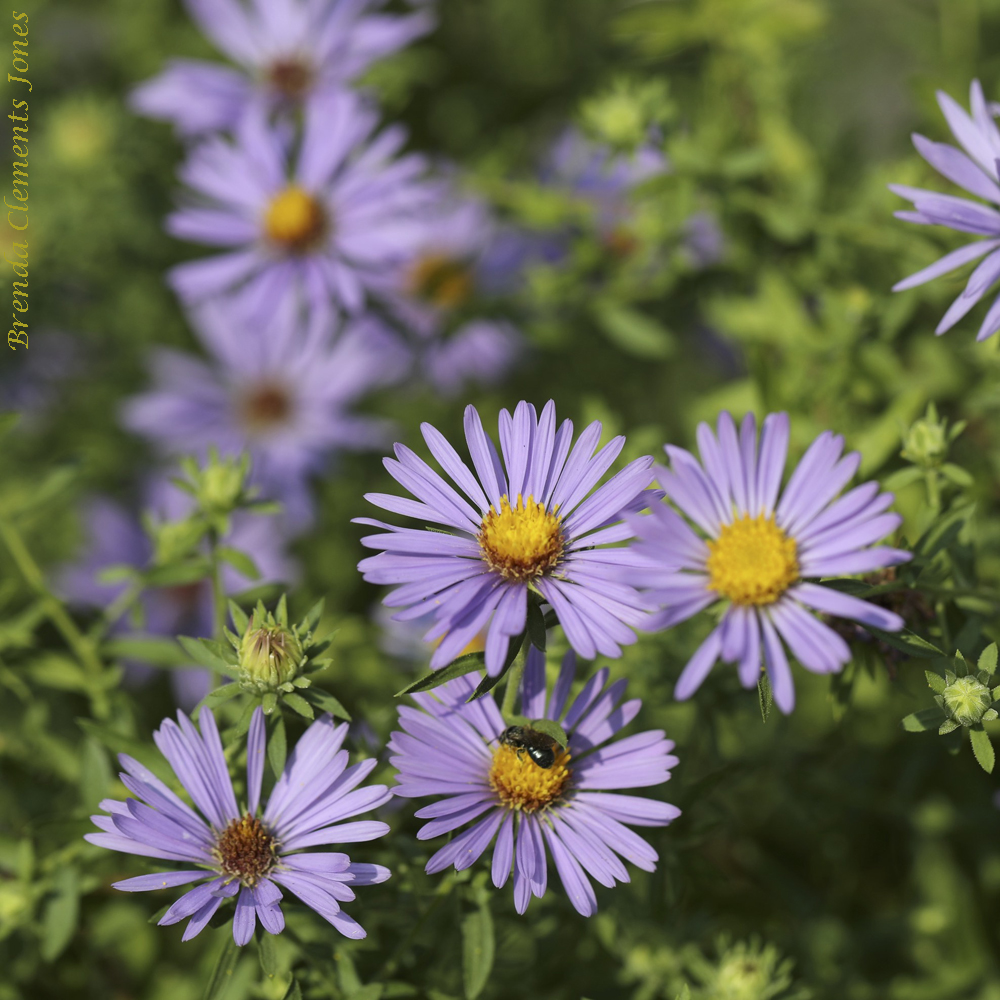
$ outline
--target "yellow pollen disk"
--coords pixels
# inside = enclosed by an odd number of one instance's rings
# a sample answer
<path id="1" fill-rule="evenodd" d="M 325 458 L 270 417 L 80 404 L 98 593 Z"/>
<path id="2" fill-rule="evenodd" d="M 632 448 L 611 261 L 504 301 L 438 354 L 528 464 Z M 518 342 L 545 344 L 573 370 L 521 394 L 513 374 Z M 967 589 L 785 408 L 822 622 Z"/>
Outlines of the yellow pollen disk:
<path id="1" fill-rule="evenodd" d="M 407 290 L 413 295 L 441 309 L 451 309 L 460 306 L 470 298 L 473 290 L 473 280 L 469 268 L 461 262 L 445 255 L 432 253 L 420 257 L 415 261 L 406 277 Z"/>
<path id="2" fill-rule="evenodd" d="M 567 767 L 571 755 L 564 749 L 550 768 L 541 768 L 525 753 L 507 745 L 500 745 L 495 751 L 489 774 L 490 784 L 504 806 L 530 814 L 544 808 L 561 797 L 571 779 L 571 770 Z"/>
<path id="3" fill-rule="evenodd" d="M 268 873 L 277 861 L 276 843 L 259 818 L 253 817 L 248 813 L 242 819 L 232 820 L 219 837 L 214 853 L 224 874 L 237 878 L 244 884 L 253 887 L 260 878 Z"/>
<path id="4" fill-rule="evenodd" d="M 290 252 L 300 253 L 315 247 L 327 230 L 328 219 L 322 206 L 317 199 L 298 186 L 293 185 L 284 189 L 272 199 L 265 212 L 264 227 L 267 238 L 273 243 Z"/>
<path id="5" fill-rule="evenodd" d="M 710 553 L 707 563 L 711 588 L 738 605 L 765 605 L 775 602 L 799 577 L 796 543 L 777 525 L 772 517 L 744 515 L 730 524 L 723 526 L 718 538 L 707 542 Z"/>
<path id="6" fill-rule="evenodd" d="M 500 573 L 504 579 L 525 582 L 535 579 L 556 565 L 563 553 L 564 539 L 559 517 L 529 496 L 525 502 L 520 493 L 513 508 L 506 495 L 501 498 L 499 511 L 493 506 L 483 519 L 478 538 L 481 551 L 490 568 Z"/>

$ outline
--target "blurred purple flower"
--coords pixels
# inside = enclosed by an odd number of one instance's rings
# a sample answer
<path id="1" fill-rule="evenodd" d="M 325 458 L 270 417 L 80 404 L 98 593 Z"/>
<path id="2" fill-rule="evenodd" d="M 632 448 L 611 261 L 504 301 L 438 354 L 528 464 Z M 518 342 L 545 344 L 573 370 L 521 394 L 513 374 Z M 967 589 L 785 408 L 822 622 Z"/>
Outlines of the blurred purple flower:
<path id="1" fill-rule="evenodd" d="M 358 787 L 378 763 L 373 757 L 348 767 L 348 752 L 341 749 L 348 727 L 325 715 L 313 722 L 297 743 L 263 810 L 259 810 L 264 768 L 265 728 L 263 711 L 258 707 L 251 718 L 247 743 L 246 807 L 239 808 L 213 712 L 203 708 L 199 715 L 201 733 L 181 711 L 177 723 L 165 718 L 153 739 L 198 810 L 192 809 L 145 767 L 126 754 L 119 755 L 122 782 L 136 797 L 123 802 L 106 798 L 99 805 L 106 813 L 90 817 L 102 832 L 86 834 L 84 839 L 97 846 L 139 856 L 188 863 L 188 870 L 160 872 L 117 881 L 113 887 L 126 892 L 147 891 L 211 880 L 183 894 L 157 922 L 165 926 L 190 918 L 181 940 L 188 941 L 201 932 L 226 898 L 236 897 L 232 934 L 240 947 L 251 941 L 258 918 L 265 931 L 278 935 L 284 928 L 281 885 L 349 938 L 362 939 L 367 933 L 339 904 L 355 899 L 352 887 L 381 883 L 390 877 L 390 870 L 377 864 L 353 863 L 345 853 L 307 852 L 308 847 L 371 841 L 388 833 L 387 823 L 369 820 L 343 821 L 381 806 L 392 797 L 385 785 Z"/>
<path id="2" fill-rule="evenodd" d="M 523 753 L 498 742 L 506 726 L 492 694 L 469 702 L 481 675 L 465 675 L 430 692 L 412 696 L 419 708 L 399 707 L 399 724 L 404 731 L 391 734 L 391 763 L 400 771 L 394 795 L 409 798 L 443 796 L 415 814 L 429 820 L 416 836 L 422 840 L 450 834 L 471 823 L 431 857 L 425 868 L 431 875 L 453 865 L 460 871 L 476 863 L 496 836 L 491 865 L 494 886 L 503 887 L 512 873 L 516 912 L 525 913 L 532 896 L 542 897 L 547 889 L 548 848 L 572 906 L 585 917 L 596 913 L 597 901 L 588 875 L 608 888 L 631 879 L 619 856 L 648 872 L 656 869 L 657 851 L 624 824 L 653 827 L 667 825 L 681 813 L 674 805 L 638 796 L 620 794 L 621 790 L 657 785 L 668 780 L 677 758 L 670 753 L 674 746 L 661 730 L 646 731 L 602 747 L 639 713 L 640 699 L 621 702 L 628 682 L 622 679 L 606 688 L 609 672 L 605 667 L 590 678 L 566 711 L 577 660 L 571 651 L 564 659 L 557 682 L 547 695 L 543 653 L 531 649 L 521 687 L 521 713 L 531 719 L 561 720 L 569 742 L 549 768 L 542 768 Z"/>
<path id="3" fill-rule="evenodd" d="M 434 20 L 427 12 L 400 17 L 371 13 L 386 4 L 384 0 L 269 0 L 249 5 L 238 0 L 185 0 L 190 15 L 216 47 L 238 65 L 240 69 L 201 60 L 173 59 L 161 74 L 135 88 L 130 101 L 134 111 L 149 117 L 172 122 L 182 137 L 233 128 L 246 111 L 293 111 L 313 95 L 323 95 L 356 78 L 373 62 L 401 48 L 432 29 Z"/>
<path id="4" fill-rule="evenodd" d="M 794 707 L 794 687 L 782 639 L 803 666 L 816 673 L 837 673 L 852 657 L 846 641 L 811 612 L 848 618 L 879 629 L 898 631 L 905 624 L 898 614 L 807 579 L 862 573 L 910 560 L 910 553 L 889 547 L 870 547 L 900 526 L 900 515 L 885 513 L 894 495 L 881 492 L 877 482 L 865 483 L 834 500 L 858 469 L 860 454 L 842 456 L 844 438 L 826 431 L 812 443 L 781 492 L 789 434 L 787 414 L 770 414 L 764 421 L 758 446 L 755 417 L 748 413 L 738 434 L 732 417 L 724 412 L 719 418 L 717 435 L 703 422 L 696 433 L 702 462 L 684 449 L 666 445 L 672 469 L 658 468 L 655 476 L 669 498 L 708 538 L 699 536 L 679 514 L 663 503 L 654 504 L 649 516 L 626 518 L 637 539 L 629 548 L 626 578 L 663 608 L 643 625 L 643 629 L 666 629 L 721 601 L 727 602 L 720 622 L 686 665 L 675 687 L 675 697 L 685 700 L 695 692 L 718 659 L 738 663 L 741 684 L 750 688 L 758 682 L 764 660 L 777 706 L 786 714 Z"/>
<path id="5" fill-rule="evenodd" d="M 85 506 L 86 545 L 79 559 L 62 568 L 57 577 L 57 591 L 73 604 L 105 609 L 126 589 L 126 582 L 107 583 L 98 579 L 103 570 L 120 565 L 146 569 L 152 556 L 151 542 L 135 516 L 107 497 L 95 497 Z M 226 563 L 221 574 L 225 593 L 232 595 L 262 584 L 295 581 L 299 571 L 285 551 L 285 541 L 277 517 L 238 513 L 232 517 L 230 533 L 222 540 L 226 545 L 249 554 L 261 575 L 259 580 L 251 580 Z M 210 637 L 213 630 L 212 588 L 208 580 L 147 589 L 141 597 L 143 632 L 149 635 Z M 146 507 L 157 522 L 181 519 L 190 513 L 192 498 L 164 477 L 157 477 L 146 492 Z M 191 709 L 209 690 L 212 676 L 205 669 L 172 670 L 171 679 L 179 706 Z M 132 684 L 146 683 L 155 673 L 155 669 L 133 660 L 127 664 L 126 681 Z M 118 619 L 112 630 L 120 636 L 130 631 L 127 619 Z"/>
<path id="6" fill-rule="evenodd" d="M 349 412 L 367 392 L 397 380 L 409 366 L 409 354 L 397 337 L 370 316 L 352 320 L 331 344 L 328 329 L 304 326 L 289 299 L 267 323 L 253 323 L 230 301 L 214 300 L 193 311 L 192 320 L 212 361 L 208 363 L 192 356 L 161 348 L 153 357 L 155 388 L 126 402 L 122 417 L 126 427 L 155 441 L 166 453 L 206 455 L 212 445 L 223 455 L 236 455 L 247 449 L 252 457 L 252 482 L 261 487 L 265 498 L 282 500 L 290 528 L 306 526 L 313 515 L 307 480 L 335 450 L 382 447 L 389 429 L 385 421 Z"/>
<path id="7" fill-rule="evenodd" d="M 438 196 L 438 187 L 422 179 L 427 162 L 415 153 L 396 158 L 407 137 L 401 126 L 390 126 L 373 137 L 379 116 L 355 94 L 339 91 L 316 96 L 306 103 L 303 136 L 294 167 L 290 165 L 289 140 L 283 129 L 269 126 L 260 114 L 251 113 L 242 118 L 233 141 L 216 136 L 195 147 L 179 174 L 195 197 L 167 219 L 168 232 L 181 239 L 230 249 L 221 255 L 183 263 L 170 271 L 169 280 L 184 302 L 191 303 L 236 290 L 253 320 L 263 319 L 293 292 L 299 294 L 308 312 L 324 324 L 339 306 L 353 313 L 363 309 L 366 291 L 388 270 L 408 259 L 423 237 L 426 224 L 418 213 Z"/>
<path id="8" fill-rule="evenodd" d="M 488 672 L 495 677 L 503 667 L 510 639 L 525 630 L 529 586 L 553 608 L 572 647 L 585 657 L 622 655 L 620 646 L 636 641 L 632 628 L 645 619 L 645 603 L 631 586 L 609 578 L 624 549 L 605 547 L 632 537 L 632 530 L 618 521 L 624 509 L 641 509 L 647 504 L 643 495 L 652 478 L 650 455 L 635 460 L 593 492 L 624 446 L 625 437 L 617 437 L 594 454 L 602 433 L 599 421 L 586 428 L 572 449 L 573 425 L 568 419 L 557 428 L 554 402 L 548 402 L 539 417 L 533 405 L 521 401 L 512 416 L 506 409 L 500 412 L 499 428 L 503 465 L 473 406 L 465 410 L 465 431 L 475 475 L 438 430 L 426 423 L 420 425 L 428 448 L 464 496 L 404 445 L 395 445 L 396 458 L 383 462 L 391 475 L 418 500 L 387 494 L 366 494 L 366 500 L 384 509 L 449 529 L 404 528 L 365 517 L 354 520 L 382 530 L 362 539 L 363 546 L 384 551 L 358 563 L 367 582 L 398 586 L 384 598 L 386 605 L 406 608 L 396 616 L 402 622 L 435 612 L 435 623 L 424 638 L 440 641 L 430 661 L 433 669 L 449 663 L 488 624 L 484 658 Z"/>
<path id="9" fill-rule="evenodd" d="M 947 254 L 936 262 L 894 285 L 892 291 L 900 291 L 918 286 L 985 256 L 972 273 L 963 292 L 954 301 L 935 329 L 937 335 L 943 334 L 960 320 L 981 300 L 1000 277 L 1000 211 L 966 199 L 893 183 L 889 189 L 913 203 L 913 211 L 895 211 L 896 218 L 923 225 L 937 225 L 986 238 L 966 245 Z M 965 152 L 950 144 L 934 142 L 915 132 L 912 137 L 914 145 L 922 157 L 943 176 L 972 194 L 1000 206 L 1000 132 L 977 79 L 970 86 L 971 115 L 949 96 L 939 91 L 938 102 L 952 133 Z M 987 312 L 976 335 L 979 342 L 1000 331 L 1000 300 L 998 296 Z"/>

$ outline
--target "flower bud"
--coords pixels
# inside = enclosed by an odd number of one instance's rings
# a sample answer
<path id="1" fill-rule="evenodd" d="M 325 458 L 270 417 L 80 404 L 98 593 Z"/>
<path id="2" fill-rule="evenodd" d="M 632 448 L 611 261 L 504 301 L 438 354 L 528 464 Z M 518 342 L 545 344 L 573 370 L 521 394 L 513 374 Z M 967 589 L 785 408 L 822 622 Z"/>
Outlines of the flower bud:
<path id="1" fill-rule="evenodd" d="M 297 677 L 305 661 L 304 649 L 296 631 L 271 622 L 258 627 L 252 619 L 240 644 L 238 655 L 241 682 L 245 687 L 264 692 L 272 692 Z"/>
<path id="2" fill-rule="evenodd" d="M 957 678 L 945 688 L 943 693 L 944 707 L 952 719 L 963 726 L 970 726 L 980 722 L 992 703 L 993 699 L 990 689 L 975 676 L 970 675 Z"/>
<path id="3" fill-rule="evenodd" d="M 947 421 L 939 419 L 935 409 L 930 407 L 926 415 L 916 420 L 906 432 L 902 457 L 916 465 L 926 468 L 937 467 L 946 460 L 949 444 L 949 436 L 947 430 Z"/>

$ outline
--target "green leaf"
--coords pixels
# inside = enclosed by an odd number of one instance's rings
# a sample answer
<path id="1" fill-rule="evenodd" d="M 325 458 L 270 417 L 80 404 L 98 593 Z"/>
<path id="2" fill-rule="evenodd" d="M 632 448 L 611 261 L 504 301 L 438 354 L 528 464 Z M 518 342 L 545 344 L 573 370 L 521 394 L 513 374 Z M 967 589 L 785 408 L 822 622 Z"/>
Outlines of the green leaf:
<path id="1" fill-rule="evenodd" d="M 147 587 L 168 587 L 198 582 L 211 575 L 211 564 L 205 558 L 199 557 L 195 559 L 162 567 L 158 567 L 142 574 L 144 582 Z"/>
<path id="2" fill-rule="evenodd" d="M 207 694 L 197 708 L 206 707 L 210 709 L 214 709 L 239 695 L 242 689 L 239 682 L 230 682 L 215 689 Z"/>
<path id="3" fill-rule="evenodd" d="M 254 581 L 260 579 L 261 575 L 253 559 L 245 553 L 237 549 L 227 546 L 220 546 L 216 549 L 220 559 L 232 566 L 241 576 Z"/>
<path id="4" fill-rule="evenodd" d="M 909 732 L 922 732 L 937 729 L 945 718 L 944 713 L 937 707 L 923 710 L 906 716 L 902 721 L 903 729 Z"/>
<path id="5" fill-rule="evenodd" d="M 400 690 L 394 697 L 401 697 L 409 694 L 433 689 L 455 678 L 483 668 L 485 657 L 483 652 L 474 652 L 459 657 L 439 670 L 433 670 Z"/>
<path id="6" fill-rule="evenodd" d="M 307 692 L 304 697 L 322 710 L 347 721 L 351 721 L 351 716 L 336 697 L 324 690 L 313 686 Z"/>
<path id="7" fill-rule="evenodd" d="M 983 728 L 971 728 L 969 732 L 973 751 L 977 761 L 986 773 L 992 773 L 995 761 L 995 753 L 989 736 Z"/>
<path id="8" fill-rule="evenodd" d="M 759 704 L 762 716 L 763 722 L 766 723 L 773 703 L 773 694 L 769 677 L 766 671 L 761 670 L 757 686 L 758 692 Z"/>
<path id="9" fill-rule="evenodd" d="M 287 627 L 288 623 L 287 602 L 287 593 L 282 593 L 275 610 L 275 617 L 279 624 Z"/>
<path id="10" fill-rule="evenodd" d="M 980 656 L 977 665 L 977 670 L 986 672 L 989 675 L 993 675 L 996 671 L 998 659 L 998 648 L 996 643 L 991 643 L 983 652 Z"/>
<path id="11" fill-rule="evenodd" d="M 278 701 L 277 696 L 274 692 L 267 692 L 262 699 L 262 708 L 265 715 L 270 716 L 274 711 L 277 706 Z"/>
<path id="12" fill-rule="evenodd" d="M 941 725 L 938 730 L 938 735 L 945 736 L 959 728 L 960 728 L 960 725 L 952 719 L 946 719 Z"/>
<path id="13" fill-rule="evenodd" d="M 925 675 L 928 685 L 935 694 L 943 694 L 947 686 L 943 677 L 932 671 L 926 669 Z"/>
<path id="14" fill-rule="evenodd" d="M 223 648 L 221 644 L 208 639 L 183 636 L 178 636 L 177 640 L 190 657 L 199 665 L 217 672 L 221 671 L 230 672 L 236 665 L 221 656 Z"/>
<path id="15" fill-rule="evenodd" d="M 55 895 L 46 903 L 43 913 L 41 925 L 42 941 L 40 951 L 43 958 L 50 962 L 57 958 L 69 943 L 76 929 L 79 910 L 79 891 L 77 871 L 71 867 L 63 867 L 58 869 L 54 879 Z"/>
<path id="16" fill-rule="evenodd" d="M 518 655 L 525 640 L 525 632 L 509 643 L 507 658 L 499 674 L 495 676 L 485 675 L 479 685 L 467 701 L 470 702 L 482 697 L 496 686 L 504 677 Z"/>
<path id="17" fill-rule="evenodd" d="M 891 492 L 897 492 L 909 485 L 923 478 L 923 470 L 916 466 L 908 466 L 892 473 L 883 479 L 882 484 L 885 489 Z"/>
<path id="18" fill-rule="evenodd" d="M 321 619 L 324 608 L 324 599 L 320 598 L 307 613 L 303 620 L 303 624 L 306 632 L 313 632 L 317 627 Z"/>
<path id="19" fill-rule="evenodd" d="M 675 351 L 675 342 L 670 332 L 658 321 L 643 313 L 612 302 L 603 302 L 596 307 L 595 316 L 598 324 L 611 342 L 625 351 L 638 357 L 654 359 L 665 359 Z"/>
<path id="20" fill-rule="evenodd" d="M 281 1000 L 303 1000 L 301 989 L 297 980 L 293 977 L 288 989 Z"/>
<path id="21" fill-rule="evenodd" d="M 245 706 L 243 711 L 235 729 L 234 738 L 239 739 L 247 734 L 255 709 L 260 705 L 260 701 L 256 698 L 250 698 Z"/>
<path id="22" fill-rule="evenodd" d="M 891 633 L 866 624 L 865 629 L 873 635 L 891 647 L 906 653 L 910 656 L 916 658 L 930 658 L 944 656 L 945 654 L 930 642 L 913 632 L 905 629 L 900 633 Z"/>
<path id="23" fill-rule="evenodd" d="M 137 636 L 110 639 L 104 643 L 102 650 L 105 656 L 117 659 L 129 659 L 164 667 L 186 667 L 190 665 L 190 658 L 173 639 L 155 636 Z"/>
<path id="24" fill-rule="evenodd" d="M 240 606 L 233 601 L 229 599 L 228 604 L 229 611 L 237 633 L 240 637 L 245 633 L 249 625 L 249 618 Z"/>
<path id="25" fill-rule="evenodd" d="M 231 981 L 240 955 L 240 948 L 236 944 L 230 929 L 226 928 L 221 932 L 224 936 L 224 944 L 213 972 L 207 984 L 202 1000 L 214 1000 L 223 996 Z"/>
<path id="26" fill-rule="evenodd" d="M 306 718 L 312 720 L 315 716 L 313 708 L 305 698 L 295 693 L 288 693 L 283 695 L 283 702 L 294 711 Z"/>
<path id="27" fill-rule="evenodd" d="M 529 721 L 530 727 L 556 740 L 561 746 L 565 748 L 568 742 L 568 737 L 563 727 L 553 720 L 545 719 L 534 719 Z"/>
<path id="28" fill-rule="evenodd" d="M 258 927 L 256 937 L 256 941 L 261 968 L 265 976 L 269 979 L 273 979 L 278 966 L 273 935 Z"/>
<path id="29" fill-rule="evenodd" d="M 284 719 L 280 713 L 273 717 L 275 721 L 267 745 L 267 756 L 273 774 L 277 780 L 283 774 L 287 753 L 287 740 Z"/>
<path id="30" fill-rule="evenodd" d="M 495 951 L 494 929 L 488 906 L 483 905 L 476 911 L 465 916 L 462 922 L 463 983 L 466 1000 L 475 1000 L 486 986 L 493 966 Z"/>
<path id="31" fill-rule="evenodd" d="M 940 470 L 946 478 L 956 485 L 965 488 L 972 486 L 975 481 L 969 472 L 953 463 L 946 463 L 942 465 Z"/>
<path id="32" fill-rule="evenodd" d="M 546 647 L 546 629 L 544 616 L 538 603 L 529 600 L 527 607 L 526 627 L 529 640 L 534 647 L 544 652 Z"/>

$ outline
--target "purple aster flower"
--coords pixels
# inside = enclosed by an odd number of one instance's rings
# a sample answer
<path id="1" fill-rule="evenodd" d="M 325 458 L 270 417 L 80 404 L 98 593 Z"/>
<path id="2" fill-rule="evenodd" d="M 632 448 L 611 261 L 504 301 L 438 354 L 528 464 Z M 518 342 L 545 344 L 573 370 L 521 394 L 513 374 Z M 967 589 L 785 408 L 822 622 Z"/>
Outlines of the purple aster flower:
<path id="1" fill-rule="evenodd" d="M 98 579 L 102 571 L 112 566 L 147 567 L 152 556 L 152 545 L 136 516 L 105 496 L 92 499 L 84 510 L 87 544 L 79 559 L 58 572 L 57 589 L 70 603 L 86 607 L 105 608 L 118 598 L 127 586 L 125 582 L 106 583 Z M 222 543 L 251 555 L 261 576 L 253 582 L 227 563 L 222 567 L 222 584 L 227 595 L 234 595 L 260 584 L 295 581 L 299 570 L 285 553 L 285 539 L 277 517 L 238 513 L 231 518 L 231 530 Z M 147 589 L 141 599 L 144 632 L 151 635 L 174 636 L 178 634 L 208 637 L 213 633 L 213 599 L 209 580 Z M 190 514 L 192 498 L 164 476 L 156 478 L 146 492 L 146 505 L 157 521 L 178 520 Z M 179 706 L 191 709 L 208 691 L 211 684 L 210 671 L 201 668 L 173 671 L 169 674 Z M 139 662 L 126 663 L 126 680 L 132 684 L 144 684 L 156 673 L 155 669 Z M 128 634 L 127 620 L 122 619 L 114 624 L 114 634 Z"/>
<path id="2" fill-rule="evenodd" d="M 432 669 L 448 664 L 488 623 L 484 661 L 491 676 L 502 671 L 510 640 L 525 629 L 529 588 L 552 607 L 573 648 L 586 658 L 621 655 L 620 645 L 636 641 L 631 628 L 645 619 L 644 602 L 630 585 L 608 579 L 624 550 L 606 546 L 633 537 L 630 527 L 618 522 L 623 510 L 645 507 L 644 491 L 652 479 L 652 456 L 638 458 L 591 494 L 624 446 L 625 437 L 616 437 L 595 454 L 602 427 L 597 421 L 585 429 L 571 450 L 573 423 L 567 419 L 557 428 L 554 402 L 548 401 L 539 418 L 533 405 L 521 401 L 512 417 L 507 410 L 500 411 L 499 430 L 503 464 L 473 405 L 465 410 L 465 431 L 475 475 L 441 433 L 425 422 L 420 428 L 432 454 L 462 492 L 457 491 L 404 444 L 395 445 L 396 459 L 385 459 L 386 468 L 417 500 L 382 494 L 367 494 L 366 499 L 382 508 L 450 529 L 405 528 L 362 517 L 355 521 L 385 530 L 361 539 L 365 546 L 384 551 L 358 564 L 368 582 L 398 586 L 384 600 L 388 606 L 406 608 L 395 616 L 404 622 L 434 611 L 435 623 L 424 638 L 441 641 L 430 660 Z"/>
<path id="3" fill-rule="evenodd" d="M 479 319 L 464 324 L 450 334 L 437 337 L 426 344 L 420 356 L 421 367 L 427 381 L 443 395 L 453 397 L 471 381 L 486 386 L 503 379 L 524 352 L 525 346 L 524 338 L 512 324 L 501 320 Z"/>
<path id="4" fill-rule="evenodd" d="M 674 746 L 661 730 L 643 731 L 612 744 L 607 742 L 636 716 L 642 704 L 638 698 L 621 703 L 628 683 L 624 679 L 606 687 L 609 673 L 605 667 L 592 676 L 566 710 L 575 671 L 575 654 L 568 653 L 552 691 L 547 695 L 543 654 L 530 650 L 521 689 L 521 713 L 529 718 L 560 721 L 569 738 L 548 768 L 537 765 L 528 754 L 500 741 L 507 727 L 491 693 L 469 703 L 479 676 L 465 675 L 428 693 L 413 696 L 420 708 L 399 707 L 399 724 L 404 731 L 391 734 L 391 762 L 399 772 L 395 795 L 409 798 L 444 796 L 415 814 L 430 821 L 417 834 L 424 841 L 470 825 L 431 857 L 425 868 L 431 875 L 453 865 L 458 871 L 474 865 L 496 836 L 492 859 L 492 882 L 500 889 L 513 871 L 514 902 L 518 913 L 525 913 L 532 896 L 543 897 L 547 886 L 547 847 L 571 903 L 585 917 L 596 913 L 597 901 L 588 875 L 604 886 L 631 881 L 621 857 L 647 872 L 655 870 L 657 851 L 626 826 L 664 826 L 681 814 L 679 809 L 667 803 L 625 793 L 621 790 L 658 785 L 668 780 L 677 758 L 670 753 Z"/>
<path id="5" fill-rule="evenodd" d="M 192 318 L 213 363 L 163 348 L 154 355 L 155 388 L 127 402 L 122 413 L 126 427 L 155 441 L 166 453 L 203 455 L 214 445 L 223 456 L 249 450 L 253 461 L 252 482 L 261 487 L 265 496 L 283 501 L 289 522 L 297 528 L 308 523 L 312 508 L 306 481 L 335 450 L 377 447 L 385 443 L 386 422 L 352 413 L 349 409 L 368 392 L 401 376 L 409 363 L 409 354 L 399 340 L 374 318 L 353 319 L 332 344 L 325 328 L 302 326 L 289 299 L 265 326 L 251 323 L 231 302 L 213 300 L 193 312 Z"/>
<path id="6" fill-rule="evenodd" d="M 947 254 L 936 262 L 893 286 L 894 292 L 915 287 L 981 258 L 986 257 L 973 271 L 962 294 L 954 301 L 936 328 L 936 334 L 943 334 L 967 314 L 983 297 L 1000 276 L 1000 210 L 967 199 L 893 183 L 889 189 L 913 203 L 913 210 L 894 212 L 899 219 L 923 225 L 936 225 L 986 238 L 971 243 Z M 999 167 L 1000 151 L 1000 131 L 986 102 L 979 81 L 973 80 L 970 90 L 971 116 L 947 94 L 938 91 L 938 101 L 952 133 L 965 152 L 950 144 L 934 142 L 916 133 L 912 138 L 917 151 L 939 173 L 971 194 L 995 205 L 1000 205 Z M 1000 300 L 999 296 L 990 307 L 979 329 L 977 340 L 985 340 L 1000 329 Z"/>
<path id="7" fill-rule="evenodd" d="M 701 530 L 701 536 L 672 508 L 657 503 L 649 516 L 628 518 L 638 538 L 629 551 L 635 563 L 626 571 L 630 580 L 643 587 L 662 610 L 648 621 L 646 629 L 667 629 L 719 601 L 728 602 L 717 626 L 687 664 L 674 689 L 677 699 L 690 698 L 718 659 L 738 664 L 740 681 L 749 688 L 758 682 L 763 656 L 777 705 L 787 714 L 794 706 L 793 683 L 782 640 L 805 668 L 817 673 L 838 672 L 852 657 L 846 642 L 810 611 L 847 618 L 884 630 L 897 631 L 905 624 L 897 614 L 808 579 L 862 573 L 910 560 L 909 552 L 873 545 L 898 528 L 900 515 L 884 512 L 894 498 L 870 481 L 834 500 L 858 469 L 860 454 L 842 456 L 844 438 L 826 431 L 813 442 L 781 492 L 789 433 L 787 414 L 770 414 L 764 421 L 758 446 L 755 417 L 748 413 L 738 434 L 732 417 L 724 411 L 719 418 L 717 437 L 704 422 L 696 433 L 702 462 L 684 449 L 666 446 L 672 469 L 657 469 L 657 478 L 671 501 Z"/>
<path id="8" fill-rule="evenodd" d="M 426 226 L 416 215 L 437 193 L 437 188 L 421 179 L 426 161 L 415 153 L 395 158 L 407 137 L 401 126 L 388 127 L 373 137 L 379 116 L 356 95 L 341 91 L 316 96 L 306 103 L 302 143 L 292 169 L 286 130 L 268 125 L 260 114 L 248 113 L 237 127 L 234 141 L 215 136 L 194 149 L 179 173 L 196 198 L 167 219 L 168 232 L 181 239 L 230 249 L 221 255 L 182 264 L 170 271 L 169 280 L 184 302 L 196 302 L 237 289 L 255 321 L 292 293 L 300 293 L 309 311 L 326 319 L 336 302 L 352 313 L 362 309 L 366 290 L 387 270 L 407 258 Z"/>
<path id="9" fill-rule="evenodd" d="M 353 887 L 384 882 L 391 874 L 384 866 L 352 862 L 346 853 L 304 851 L 308 847 L 369 841 L 385 835 L 389 826 L 377 821 L 342 822 L 386 803 L 392 794 L 383 784 L 357 788 L 378 762 L 372 758 L 347 767 L 348 752 L 341 750 L 348 724 L 335 725 L 329 714 L 313 722 L 298 742 L 262 813 L 259 809 L 265 754 L 264 715 L 259 706 L 253 714 L 248 734 L 246 804 L 238 806 L 214 716 L 207 708 L 199 714 L 201 732 L 179 711 L 177 724 L 166 718 L 153 739 L 200 813 L 195 811 L 147 769 L 126 754 L 119 755 L 122 782 L 137 798 L 101 801 L 100 807 L 108 814 L 90 817 L 102 832 L 86 834 L 85 839 L 98 846 L 135 855 L 187 863 L 188 869 L 144 875 L 113 883 L 122 891 L 143 891 L 203 882 L 176 901 L 157 923 L 164 926 L 190 918 L 181 940 L 189 940 L 201 932 L 226 897 L 236 897 L 233 938 L 241 947 L 252 939 L 257 918 L 268 933 L 279 934 L 284 927 L 282 886 L 350 938 L 363 938 L 367 933 L 339 904 L 355 899 Z"/>
<path id="10" fill-rule="evenodd" d="M 326 93 L 354 79 L 371 63 L 403 47 L 433 28 L 433 18 L 425 13 L 399 17 L 371 13 L 384 4 L 384 0 L 270 0 L 250 6 L 238 0 L 186 0 L 191 17 L 218 49 L 240 66 L 240 70 L 201 60 L 173 59 L 164 72 L 133 90 L 131 106 L 142 115 L 171 122 L 184 137 L 233 128 L 247 110 L 292 111 L 312 95 Z"/>

